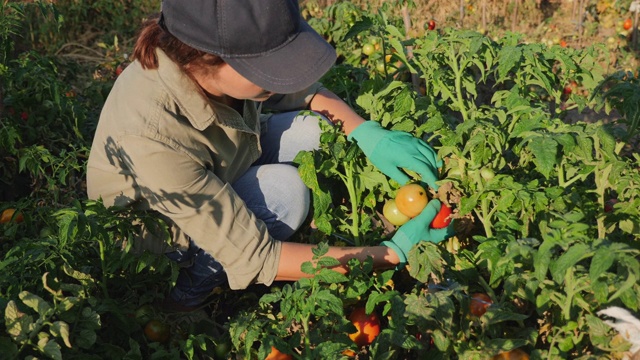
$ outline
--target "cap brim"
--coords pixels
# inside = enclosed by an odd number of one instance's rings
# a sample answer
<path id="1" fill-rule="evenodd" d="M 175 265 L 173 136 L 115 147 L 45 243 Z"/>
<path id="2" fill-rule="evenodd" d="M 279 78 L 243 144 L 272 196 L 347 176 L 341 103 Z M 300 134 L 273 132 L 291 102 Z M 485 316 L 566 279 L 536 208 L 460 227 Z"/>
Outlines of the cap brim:
<path id="1" fill-rule="evenodd" d="M 305 21 L 301 20 L 300 33 L 288 44 L 270 53 L 256 57 L 235 57 L 223 58 L 225 62 L 250 81 L 268 91 L 284 94 L 297 92 L 303 90 L 319 80 L 333 65 L 336 59 L 336 50 L 326 41 Z"/>

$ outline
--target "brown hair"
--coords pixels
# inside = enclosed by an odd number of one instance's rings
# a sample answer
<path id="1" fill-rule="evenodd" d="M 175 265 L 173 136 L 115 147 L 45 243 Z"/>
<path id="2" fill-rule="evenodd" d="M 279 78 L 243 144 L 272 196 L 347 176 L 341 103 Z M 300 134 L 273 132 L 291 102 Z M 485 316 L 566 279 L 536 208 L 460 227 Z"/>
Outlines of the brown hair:
<path id="1" fill-rule="evenodd" d="M 213 69 L 224 62 L 220 57 L 192 48 L 181 41 L 164 29 L 158 22 L 159 14 L 155 14 L 143 23 L 134 47 L 133 54 L 133 58 L 139 61 L 144 69 L 156 69 L 158 66 L 158 60 L 155 52 L 156 48 L 160 48 L 176 63 L 187 73 L 187 64 L 191 69 L 200 68 L 208 68 Z"/>

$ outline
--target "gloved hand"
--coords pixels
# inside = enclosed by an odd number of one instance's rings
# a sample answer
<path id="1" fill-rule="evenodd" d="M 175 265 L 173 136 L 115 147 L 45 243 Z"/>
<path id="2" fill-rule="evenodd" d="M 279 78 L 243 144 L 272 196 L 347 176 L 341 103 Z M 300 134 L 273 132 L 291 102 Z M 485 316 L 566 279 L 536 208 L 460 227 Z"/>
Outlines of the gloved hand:
<path id="1" fill-rule="evenodd" d="M 382 172 L 402 185 L 411 179 L 399 168 L 404 168 L 418 173 L 423 181 L 436 191 L 438 187 L 435 183 L 438 179 L 438 167 L 442 167 L 442 161 L 437 160 L 437 154 L 428 144 L 406 132 L 385 130 L 377 121 L 367 121 L 355 128 L 348 136 L 348 140 L 354 140 L 373 164 Z"/>
<path id="2" fill-rule="evenodd" d="M 441 229 L 434 229 L 429 226 L 440 209 L 441 205 L 440 201 L 434 199 L 430 201 L 420 214 L 410 220 L 399 228 L 391 239 L 387 241 L 383 241 L 382 245 L 389 247 L 395 251 L 400 259 L 400 266 L 404 265 L 407 261 L 407 256 L 412 247 L 422 241 L 428 241 L 434 243 L 439 243 L 454 234 L 453 221 L 446 227 Z"/>

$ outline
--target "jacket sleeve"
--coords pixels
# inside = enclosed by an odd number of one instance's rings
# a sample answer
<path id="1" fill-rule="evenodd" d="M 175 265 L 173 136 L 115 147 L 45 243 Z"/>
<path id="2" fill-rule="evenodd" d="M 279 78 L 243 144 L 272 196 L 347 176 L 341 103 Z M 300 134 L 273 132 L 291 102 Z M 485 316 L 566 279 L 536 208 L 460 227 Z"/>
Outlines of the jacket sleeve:
<path id="1" fill-rule="evenodd" d="M 128 167 L 144 198 L 148 201 L 151 208 L 168 217 L 201 248 L 210 254 L 224 266 L 231 289 L 242 289 L 253 283 L 270 284 L 276 276 L 281 248 L 281 242 L 270 237 L 265 224 L 252 213 L 228 183 L 224 183 L 199 161 L 170 143 L 135 135 L 126 135 L 120 139 L 120 156 Z"/>
<path id="2" fill-rule="evenodd" d="M 320 83 L 316 83 L 308 88 L 299 92 L 290 94 L 275 94 L 263 103 L 263 108 L 267 110 L 286 111 L 300 110 L 308 108 L 309 104 L 317 92 L 325 87 Z"/>

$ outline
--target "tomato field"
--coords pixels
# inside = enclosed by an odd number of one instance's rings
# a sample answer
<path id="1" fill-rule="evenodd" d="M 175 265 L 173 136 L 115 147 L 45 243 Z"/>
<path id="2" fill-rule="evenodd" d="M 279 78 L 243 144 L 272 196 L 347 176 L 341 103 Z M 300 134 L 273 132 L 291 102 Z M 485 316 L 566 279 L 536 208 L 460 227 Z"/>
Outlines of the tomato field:
<path id="1" fill-rule="evenodd" d="M 107 208 L 99 201 L 86 200 L 85 167 L 100 109 L 117 76 L 127 66 L 137 26 L 159 7 L 160 1 L 5 1 L 0 4 L 0 349 L 3 358 L 112 359 L 627 359 L 640 357 L 639 330 L 630 319 L 640 319 L 640 199 L 638 19 L 639 7 L 630 0 L 536 1 L 532 0 L 390 1 L 382 2 L 339 1 L 301 1 L 302 15 L 338 50 L 338 62 L 321 81 L 361 114 L 388 129 L 405 131 L 428 142 L 443 160 L 437 192 L 423 188 L 404 196 L 403 185 L 386 178 L 338 128 L 324 127 L 319 150 L 296 156 L 299 173 L 313 195 L 313 213 L 294 241 L 317 244 L 314 260 L 301 268 L 310 278 L 235 291 L 220 286 L 206 305 L 193 312 L 173 312 L 161 306 L 177 276 L 178 267 L 163 256 L 135 252 L 132 244 L 140 224 L 162 226 L 160 218 L 123 208 Z M 453 218 L 456 235 L 438 244 L 424 242 L 410 250 L 407 267 L 374 272 L 372 262 L 351 260 L 346 276 L 331 269 L 338 261 L 325 255 L 329 245 L 378 245 L 411 217 L 400 210 L 434 198 L 452 210 L 431 226 L 442 227 Z M 627 314 L 626 330 L 613 321 L 619 313 Z"/>

